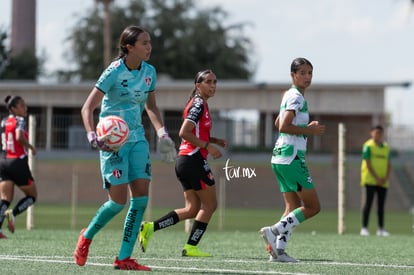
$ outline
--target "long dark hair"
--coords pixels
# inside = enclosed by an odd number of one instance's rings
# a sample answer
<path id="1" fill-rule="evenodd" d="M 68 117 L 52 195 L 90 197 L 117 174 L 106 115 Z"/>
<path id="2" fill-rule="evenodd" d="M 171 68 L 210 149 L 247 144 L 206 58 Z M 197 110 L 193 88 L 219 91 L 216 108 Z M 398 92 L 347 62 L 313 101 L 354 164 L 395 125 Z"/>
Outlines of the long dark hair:
<path id="1" fill-rule="evenodd" d="M 208 74 L 212 73 L 214 72 L 210 69 L 205 69 L 207 70 L 199 71 L 196 75 L 194 80 L 194 84 L 200 83 L 205 79 Z M 189 101 L 195 96 L 197 89 L 195 85 L 194 85 L 194 89 L 191 91 Z"/>
<path id="2" fill-rule="evenodd" d="M 117 59 L 125 57 L 128 53 L 127 44 L 134 45 L 137 40 L 139 35 L 142 33 L 147 32 L 146 30 L 141 27 L 137 26 L 127 26 L 121 34 L 119 40 L 119 52 L 117 57 L 115 58 Z"/>
<path id="3" fill-rule="evenodd" d="M 4 100 L 6 104 L 8 110 L 9 110 L 10 112 L 12 107 L 16 107 L 19 102 L 19 101 L 23 98 L 19 96 L 15 96 L 7 95 Z"/>

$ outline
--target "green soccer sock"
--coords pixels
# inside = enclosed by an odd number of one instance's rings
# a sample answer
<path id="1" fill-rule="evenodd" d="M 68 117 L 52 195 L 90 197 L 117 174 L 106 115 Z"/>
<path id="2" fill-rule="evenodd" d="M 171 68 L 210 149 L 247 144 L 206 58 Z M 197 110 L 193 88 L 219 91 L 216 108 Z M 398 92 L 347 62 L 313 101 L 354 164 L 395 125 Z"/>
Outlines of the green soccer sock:
<path id="1" fill-rule="evenodd" d="M 124 226 L 123 237 L 120 250 L 118 259 L 121 260 L 131 256 L 135 244 L 145 210 L 147 206 L 148 200 L 147 195 L 142 197 L 138 197 L 130 199 L 130 205 L 125 221 Z"/>
<path id="2" fill-rule="evenodd" d="M 109 200 L 103 204 L 98 210 L 88 226 L 85 232 L 84 233 L 84 237 L 88 239 L 92 239 L 95 235 L 97 233 L 115 216 L 120 212 L 121 212 L 124 207 L 124 205 L 123 204 L 119 204 L 111 200 Z"/>

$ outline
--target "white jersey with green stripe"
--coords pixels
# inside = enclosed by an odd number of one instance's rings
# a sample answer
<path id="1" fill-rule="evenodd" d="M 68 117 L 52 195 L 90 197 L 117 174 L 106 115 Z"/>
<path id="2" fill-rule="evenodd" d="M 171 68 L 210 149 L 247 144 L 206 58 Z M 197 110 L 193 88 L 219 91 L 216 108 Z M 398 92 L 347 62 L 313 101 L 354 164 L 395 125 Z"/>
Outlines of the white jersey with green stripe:
<path id="1" fill-rule="evenodd" d="M 307 141 L 307 135 L 293 135 L 281 132 L 280 132 L 273 151 L 271 162 L 275 164 L 290 164 L 294 160 L 296 156 L 303 157 L 306 151 Z M 280 122 L 287 111 L 294 111 L 295 115 L 293 119 L 292 124 L 299 127 L 307 127 L 309 120 L 309 115 L 307 103 L 302 93 L 295 87 L 291 87 L 284 95 L 281 103 L 279 116 Z"/>

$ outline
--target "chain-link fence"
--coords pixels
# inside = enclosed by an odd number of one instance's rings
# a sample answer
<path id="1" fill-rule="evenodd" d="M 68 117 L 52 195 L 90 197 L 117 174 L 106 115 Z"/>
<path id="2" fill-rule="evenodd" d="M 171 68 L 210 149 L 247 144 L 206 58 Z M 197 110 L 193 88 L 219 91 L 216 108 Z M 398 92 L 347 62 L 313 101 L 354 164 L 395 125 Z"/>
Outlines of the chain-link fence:
<path id="1" fill-rule="evenodd" d="M 44 114 L 35 114 L 36 124 L 36 148 L 48 151 L 60 150 L 81 151 L 91 149 L 87 141 L 80 114 L 53 114 L 50 119 Z M 270 133 L 265 133 L 262 121 L 250 119 L 248 120 L 233 118 L 227 116 L 223 116 L 219 113 L 211 113 L 213 125 L 212 132 L 212 136 L 220 137 L 226 139 L 229 146 L 228 150 L 267 152 L 271 150 L 278 134 L 276 130 L 271 132 L 271 138 L 265 136 Z M 391 126 L 386 128 L 386 139 L 394 151 L 401 153 L 405 153 L 414 151 L 414 127 L 400 126 Z M 335 153 L 337 148 L 337 125 L 329 124 L 326 134 L 319 138 L 309 137 L 308 146 L 308 151 L 319 153 Z M 182 118 L 176 114 L 172 116 L 165 116 L 164 121 L 171 137 L 178 145 L 180 141 L 178 135 L 182 122 Z M 143 116 L 143 121 L 146 131 L 146 136 L 149 142 L 152 151 L 156 151 L 157 139 L 156 134 L 147 116 Z M 369 138 L 369 128 L 363 133 L 356 131 L 346 131 L 346 138 L 348 141 L 355 140 L 364 140 Z M 352 148 L 348 148 L 350 153 L 359 153 L 361 144 L 356 145 Z M 0 113 L 2 118 L 6 117 L 8 113 Z"/>

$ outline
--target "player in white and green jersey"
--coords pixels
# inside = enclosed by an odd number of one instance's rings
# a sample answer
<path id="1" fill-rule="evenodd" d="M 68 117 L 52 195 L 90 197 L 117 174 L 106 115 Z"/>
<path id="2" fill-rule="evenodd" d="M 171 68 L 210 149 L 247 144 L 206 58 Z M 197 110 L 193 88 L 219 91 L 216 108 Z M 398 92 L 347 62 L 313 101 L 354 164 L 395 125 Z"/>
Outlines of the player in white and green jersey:
<path id="1" fill-rule="evenodd" d="M 285 210 L 283 216 L 278 222 L 271 226 L 267 226 L 260 229 L 260 233 L 265 241 L 267 250 L 270 254 L 270 261 L 287 262 L 298 262 L 295 258 L 289 256 L 285 251 L 289 239 L 294 227 L 309 218 L 317 214 L 320 210 L 320 203 L 307 167 L 305 160 L 307 140 L 307 136 L 312 135 L 322 135 L 326 127 L 320 124 L 316 121 L 309 122 L 309 115 L 307 103 L 304 96 L 305 91 L 311 83 L 313 71 L 313 66 L 306 58 L 295 58 L 292 63 L 291 68 L 292 86 L 284 95 L 281 103 L 279 116 L 276 118 L 275 125 L 279 131 L 279 136 L 276 142 L 271 160 L 272 166 L 285 201 Z"/>
<path id="2" fill-rule="evenodd" d="M 289 164 L 298 156 L 300 157 L 305 155 L 307 139 L 306 135 L 298 134 L 293 135 L 288 133 L 280 132 L 279 136 L 275 145 L 271 163 L 280 164 Z M 284 95 L 281 103 L 279 117 L 284 117 L 287 111 L 294 111 L 295 114 L 291 124 L 302 128 L 306 128 L 309 122 L 309 115 L 307 103 L 303 95 L 297 87 L 292 86 Z"/>

